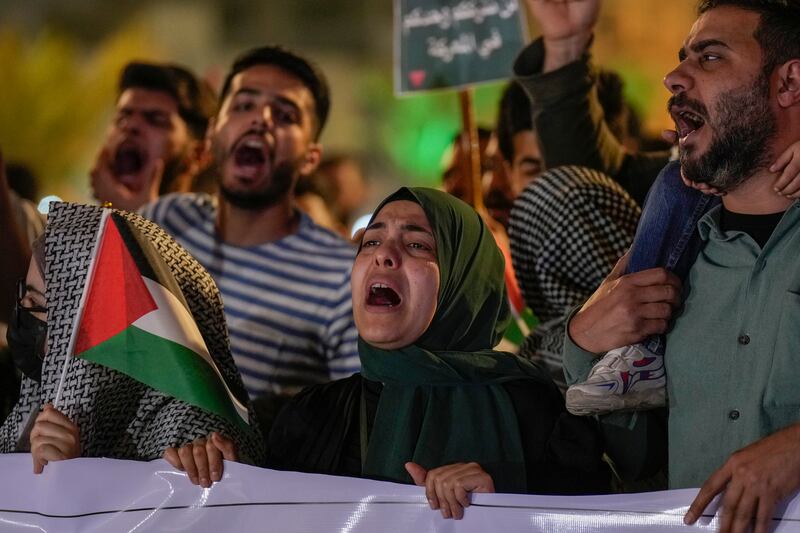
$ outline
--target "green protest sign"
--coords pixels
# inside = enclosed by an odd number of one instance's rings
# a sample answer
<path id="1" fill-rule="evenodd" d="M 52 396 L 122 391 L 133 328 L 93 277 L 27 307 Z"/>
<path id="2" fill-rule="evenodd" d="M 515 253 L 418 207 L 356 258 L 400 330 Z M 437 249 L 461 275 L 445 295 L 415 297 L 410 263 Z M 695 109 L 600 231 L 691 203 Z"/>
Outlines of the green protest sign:
<path id="1" fill-rule="evenodd" d="M 444 88 L 461 87 L 477 83 L 510 78 L 514 59 L 526 42 L 518 0 L 395 0 L 394 30 L 395 36 L 395 89 L 398 94 Z"/>

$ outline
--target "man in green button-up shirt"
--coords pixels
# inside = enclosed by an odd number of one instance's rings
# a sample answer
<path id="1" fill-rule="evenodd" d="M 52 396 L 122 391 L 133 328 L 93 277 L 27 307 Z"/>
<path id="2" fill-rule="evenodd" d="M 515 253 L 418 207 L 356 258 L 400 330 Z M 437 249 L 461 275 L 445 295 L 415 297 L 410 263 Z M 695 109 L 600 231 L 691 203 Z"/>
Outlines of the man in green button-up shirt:
<path id="1" fill-rule="evenodd" d="M 669 476 L 671 488 L 704 485 L 686 516 L 687 524 L 696 520 L 714 496 L 724 490 L 721 530 L 745 531 L 755 518 L 756 531 L 767 531 L 775 504 L 800 487 L 800 262 L 800 203 L 775 193 L 769 164 L 800 136 L 800 5 L 783 2 L 749 2 L 742 0 L 704 0 L 699 16 L 680 52 L 680 63 L 663 81 L 673 95 L 669 108 L 678 129 L 682 170 L 689 180 L 704 182 L 726 192 L 721 205 L 704 215 L 698 226 L 704 245 L 685 282 L 690 289 L 679 314 L 681 282 L 661 268 L 624 275 L 624 258 L 585 305 L 570 319 L 564 357 L 566 378 L 571 383 L 583 380 L 597 356 L 610 349 L 641 341 L 650 334 L 665 332 L 670 318 L 676 318 L 668 337 L 666 356 L 669 404 Z M 610 455 L 624 456 L 628 449 L 609 450 Z M 640 412 L 640 423 L 650 415 Z"/>

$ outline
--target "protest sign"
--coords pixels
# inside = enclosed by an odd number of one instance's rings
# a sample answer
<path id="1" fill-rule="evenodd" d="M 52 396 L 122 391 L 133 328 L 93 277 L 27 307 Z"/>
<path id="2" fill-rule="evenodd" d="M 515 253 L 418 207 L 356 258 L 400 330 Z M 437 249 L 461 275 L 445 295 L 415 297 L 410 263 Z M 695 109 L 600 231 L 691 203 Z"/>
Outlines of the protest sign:
<path id="1" fill-rule="evenodd" d="M 478 83 L 510 78 L 514 59 L 526 42 L 518 0 L 395 0 L 395 88 L 399 94 L 435 89 L 462 87 Z"/>

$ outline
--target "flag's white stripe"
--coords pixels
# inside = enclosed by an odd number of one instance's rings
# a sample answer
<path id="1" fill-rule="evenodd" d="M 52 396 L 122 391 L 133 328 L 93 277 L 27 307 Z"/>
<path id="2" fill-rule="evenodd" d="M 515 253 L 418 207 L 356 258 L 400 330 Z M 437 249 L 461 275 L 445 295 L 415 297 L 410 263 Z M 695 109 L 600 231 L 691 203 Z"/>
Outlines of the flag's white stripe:
<path id="1" fill-rule="evenodd" d="M 245 421 L 249 420 L 247 409 L 230 391 L 225 380 L 219 371 L 210 354 L 199 330 L 192 316 L 179 300 L 168 290 L 160 284 L 146 277 L 141 277 L 153 297 L 158 308 L 146 314 L 135 321 L 132 325 L 159 337 L 169 340 L 185 347 L 204 359 L 215 371 L 239 414 Z"/>

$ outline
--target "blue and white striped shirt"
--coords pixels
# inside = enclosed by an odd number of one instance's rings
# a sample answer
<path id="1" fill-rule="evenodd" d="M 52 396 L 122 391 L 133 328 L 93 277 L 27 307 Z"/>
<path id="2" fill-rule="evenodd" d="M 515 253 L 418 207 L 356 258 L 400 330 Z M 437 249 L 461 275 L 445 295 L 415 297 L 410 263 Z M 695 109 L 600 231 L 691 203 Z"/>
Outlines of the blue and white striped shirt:
<path id="1" fill-rule="evenodd" d="M 357 334 L 352 315 L 350 274 L 356 249 L 335 234 L 317 225 L 303 212 L 297 232 L 277 241 L 250 247 L 231 246 L 221 241 L 216 233 L 217 199 L 206 194 L 170 194 L 142 208 L 142 214 L 160 225 L 197 259 L 212 275 L 222 294 L 232 353 L 251 398 L 256 398 L 264 393 L 293 394 L 306 386 L 348 376 L 360 369 L 357 347 Z"/>

